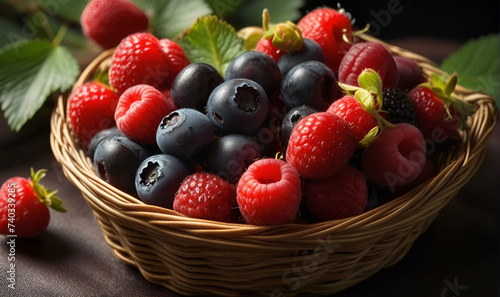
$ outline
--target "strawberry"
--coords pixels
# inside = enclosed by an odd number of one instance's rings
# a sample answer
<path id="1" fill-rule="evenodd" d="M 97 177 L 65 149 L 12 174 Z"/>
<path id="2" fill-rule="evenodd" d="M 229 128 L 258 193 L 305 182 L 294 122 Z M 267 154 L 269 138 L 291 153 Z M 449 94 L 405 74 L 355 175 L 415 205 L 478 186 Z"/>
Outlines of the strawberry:
<path id="1" fill-rule="evenodd" d="M 375 70 L 368 68 L 361 72 L 357 79 L 357 85 L 362 87 L 338 83 L 348 94 L 333 102 L 328 109 L 327 112 L 338 116 L 345 120 L 349 125 L 354 134 L 359 146 L 369 146 L 375 139 L 380 129 L 393 125 L 385 119 L 379 108 L 382 104 L 382 82 L 380 77 Z"/>
<path id="2" fill-rule="evenodd" d="M 300 29 L 292 22 L 288 21 L 284 23 L 279 23 L 272 26 L 270 24 L 270 16 L 268 10 L 264 8 L 262 16 L 263 24 L 262 28 L 264 32 L 262 36 L 257 42 L 255 50 L 266 54 L 272 57 L 275 62 L 277 62 L 281 56 L 287 52 L 295 51 L 301 48 L 303 44 L 303 38 Z"/>
<path id="3" fill-rule="evenodd" d="M 55 196 L 58 191 L 52 191 L 43 187 L 39 182 L 46 175 L 46 170 L 42 170 L 35 172 L 31 168 L 31 176 L 29 179 L 22 177 L 13 177 L 4 182 L 0 190 L 0 234 L 3 235 L 21 237 L 33 237 L 42 233 L 48 226 L 50 219 L 49 207 L 61 212 L 66 212 L 66 209 L 62 206 L 63 202 Z"/>
<path id="4" fill-rule="evenodd" d="M 114 115 L 118 100 L 118 95 L 109 87 L 97 81 L 90 81 L 76 88 L 68 99 L 68 117 L 72 128 L 84 149 L 86 149 L 93 136 L 99 132 L 108 128 L 115 126 Z"/>
<path id="5" fill-rule="evenodd" d="M 412 89 L 408 94 L 412 101 L 416 112 L 419 127 L 426 140 L 430 140 L 436 143 L 441 143 L 451 136 L 459 127 L 463 127 L 466 117 L 470 115 L 474 112 L 475 106 L 469 103 L 460 100 L 452 94 L 455 88 L 457 81 L 457 74 L 450 75 L 446 74 L 441 75 L 433 74 L 430 82 L 421 84 Z"/>
<path id="6" fill-rule="evenodd" d="M 123 38 L 133 33 L 146 31 L 148 27 L 148 19 L 145 13 L 129 0 L 92 0 L 87 5 L 81 15 L 81 24 L 84 35 L 106 49 L 117 46 Z"/>
<path id="7" fill-rule="evenodd" d="M 172 76 L 169 64 L 165 58 L 165 54 L 158 39 L 150 33 L 136 33 L 128 36 L 120 42 L 113 54 L 111 64 L 109 71 L 109 81 L 112 87 L 116 90 L 118 94 L 122 94 L 129 87 L 140 84 L 148 84 L 159 89 L 164 87 L 168 87 L 167 79 Z"/>
<path id="8" fill-rule="evenodd" d="M 320 7 L 308 13 L 297 23 L 297 27 L 302 31 L 303 38 L 308 38 L 317 42 L 321 47 L 324 53 L 325 59 L 325 64 L 331 68 L 334 73 L 337 73 L 340 62 L 345 54 L 351 46 L 351 43 L 346 42 L 344 35 L 349 40 L 353 39 L 351 19 L 348 16 L 343 10 L 337 10 L 326 7 Z"/>

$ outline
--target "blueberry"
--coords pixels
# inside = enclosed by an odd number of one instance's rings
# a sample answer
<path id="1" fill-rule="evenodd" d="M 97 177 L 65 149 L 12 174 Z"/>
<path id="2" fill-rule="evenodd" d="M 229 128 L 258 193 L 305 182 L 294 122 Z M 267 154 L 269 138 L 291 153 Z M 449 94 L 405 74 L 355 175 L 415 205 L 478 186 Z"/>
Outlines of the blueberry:
<path id="1" fill-rule="evenodd" d="M 214 140 L 207 153 L 206 160 L 205 158 L 206 171 L 220 176 L 230 182 L 236 181 L 243 173 L 248 165 L 252 163 L 256 159 L 261 157 L 258 145 L 255 141 L 250 138 L 243 135 L 235 134 L 230 134 Z"/>
<path id="2" fill-rule="evenodd" d="M 258 83 L 265 91 L 269 98 L 274 98 L 279 95 L 282 78 L 281 73 L 277 64 L 270 56 L 264 53 L 256 51 L 247 51 L 236 57 L 229 65 L 225 73 L 226 80 L 229 80 L 237 78 L 244 78 L 252 80 Z"/>
<path id="3" fill-rule="evenodd" d="M 195 109 L 204 113 L 207 100 L 212 90 L 224 81 L 222 77 L 214 67 L 208 64 L 202 63 L 192 63 L 181 70 L 172 83 L 171 88 L 171 95 L 175 105 L 179 108 L 190 108 Z"/>
<path id="4" fill-rule="evenodd" d="M 135 179 L 135 186 L 140 200 L 147 204 L 159 206 L 172 209 L 175 195 L 181 183 L 190 173 L 190 172 L 186 164 L 179 159 L 173 156 L 164 154 L 160 154 L 156 155 L 153 155 L 142 162 L 136 172 Z"/>
<path id="5" fill-rule="evenodd" d="M 211 122 L 206 115 L 194 109 L 185 108 L 181 108 L 164 117 L 159 126 L 157 131 L 156 138 L 158 146 L 163 153 L 175 156 L 187 163 L 188 162 L 199 160 L 200 155 L 205 152 L 212 140 L 214 135 L 213 127 Z"/>
<path id="6" fill-rule="evenodd" d="M 216 129 L 217 133 L 224 135 L 235 133 L 246 134 L 257 130 L 265 120 L 269 106 L 267 94 L 258 83 L 248 79 L 233 79 L 227 81 L 216 87 L 209 97 L 207 104 L 207 115 Z"/>
<path id="7" fill-rule="evenodd" d="M 332 102 L 338 99 L 339 93 L 338 80 L 330 68 L 323 63 L 316 61 L 307 61 L 298 64 L 291 69 L 284 78 L 281 87 L 282 97 L 286 106 L 289 110 L 301 105 L 309 105 L 319 110 L 326 110 Z"/>
<path id="8" fill-rule="evenodd" d="M 285 76 L 291 68 L 302 62 L 313 60 L 321 62 L 324 62 L 324 54 L 322 49 L 318 43 L 312 39 L 304 38 L 304 42 L 302 47 L 298 50 L 292 52 L 288 52 L 281 56 L 278 61 L 278 65 L 282 75 Z"/>
<path id="9" fill-rule="evenodd" d="M 305 105 L 301 105 L 294 108 L 288 112 L 285 116 L 281 125 L 280 134 L 281 141 L 284 148 L 287 148 L 288 141 L 293 129 L 297 124 L 300 120 L 313 113 L 317 112 L 317 110 L 309 106 Z"/>
<path id="10" fill-rule="evenodd" d="M 124 136 L 122 132 L 116 127 L 112 127 L 103 130 L 95 134 L 90 141 L 86 152 L 87 156 L 89 156 L 92 160 L 97 146 L 103 139 L 114 136 Z"/>
<path id="11" fill-rule="evenodd" d="M 103 139 L 97 146 L 94 156 L 94 164 L 95 170 L 99 177 L 113 186 L 127 193 L 132 194 L 136 194 L 134 183 L 136 170 L 139 166 L 149 155 L 146 149 L 142 146 L 124 136 L 114 136 Z"/>

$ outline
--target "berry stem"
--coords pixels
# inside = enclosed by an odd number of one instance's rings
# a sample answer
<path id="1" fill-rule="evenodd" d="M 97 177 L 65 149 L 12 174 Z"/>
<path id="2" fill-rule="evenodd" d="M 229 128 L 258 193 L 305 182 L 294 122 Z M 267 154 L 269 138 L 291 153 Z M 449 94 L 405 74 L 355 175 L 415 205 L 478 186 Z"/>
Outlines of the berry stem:
<path id="1" fill-rule="evenodd" d="M 56 35 L 52 40 L 52 44 L 55 46 L 56 46 L 60 45 L 67 31 L 68 27 L 67 23 L 64 22 L 59 29 Z"/>

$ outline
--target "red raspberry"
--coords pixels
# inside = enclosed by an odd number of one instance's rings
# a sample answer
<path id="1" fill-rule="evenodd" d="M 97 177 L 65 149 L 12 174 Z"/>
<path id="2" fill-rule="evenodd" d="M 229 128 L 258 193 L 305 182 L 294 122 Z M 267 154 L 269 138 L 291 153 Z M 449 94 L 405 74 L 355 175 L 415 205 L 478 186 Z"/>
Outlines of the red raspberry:
<path id="1" fill-rule="evenodd" d="M 404 123 L 398 123 L 394 127 L 383 130 L 377 138 L 364 152 L 361 158 L 361 167 L 367 178 L 376 184 L 381 185 L 389 185 L 393 190 L 395 186 L 402 185 L 410 182 L 416 178 L 421 173 L 426 161 L 426 144 L 421 132 L 415 126 Z"/>
<path id="2" fill-rule="evenodd" d="M 237 222 L 238 218 L 238 212 L 234 210 L 237 209 L 236 192 L 233 186 L 228 182 L 222 178 L 216 175 L 204 172 L 198 172 L 190 175 L 184 179 L 175 197 L 173 205 L 173 209 L 189 217 L 219 221 L 224 222 Z"/>
<path id="3" fill-rule="evenodd" d="M 268 158 L 258 160 L 251 164 L 241 177 L 237 186 L 237 201 L 242 215 L 247 223 L 257 225 L 276 225 L 288 223 L 294 218 L 298 210 L 301 199 L 301 180 L 299 175 L 295 169 L 289 164 L 283 160 Z"/>
<path id="4" fill-rule="evenodd" d="M 349 125 L 358 143 L 367 135 L 370 130 L 378 125 L 377 118 L 373 114 L 366 110 L 360 102 L 355 98 L 349 95 L 345 95 L 345 96 L 337 100 L 331 104 L 327 111 L 332 114 L 336 115 L 345 120 Z M 371 112 L 375 113 L 377 111 L 373 108 Z"/>
<path id="5" fill-rule="evenodd" d="M 167 98 L 157 89 L 149 85 L 140 84 L 132 87 L 126 90 L 120 97 L 116 109 L 115 116 L 116 124 L 122 133 L 129 138 L 137 142 L 147 144 L 152 144 L 156 142 L 156 133 L 159 125 L 162 119 L 176 108 L 171 98 Z"/>
<path id="6" fill-rule="evenodd" d="M 353 155 L 356 145 L 355 137 L 348 124 L 342 118 L 327 112 L 318 112 L 310 115 L 302 119 L 294 128 L 291 133 L 286 153 L 286 160 L 299 172 L 300 176 L 307 178 L 324 178 L 332 176 L 344 168 L 349 162 Z"/>
<path id="7" fill-rule="evenodd" d="M 68 115 L 71 126 L 83 148 L 86 149 L 93 136 L 103 130 L 115 126 L 114 114 L 119 98 L 117 94 L 109 87 L 97 81 L 90 81 L 76 88 L 68 99 Z"/>
<path id="8" fill-rule="evenodd" d="M 304 197 L 304 204 L 307 209 L 313 218 L 318 221 L 325 221 L 345 218 L 361 214 L 364 210 L 367 202 L 368 192 L 366 179 L 362 172 L 354 167 L 347 166 L 332 177 L 321 179 L 307 180 L 305 184 Z"/>
<path id="9" fill-rule="evenodd" d="M 167 38 L 159 39 L 159 44 L 163 54 L 163 56 L 169 67 L 169 75 L 167 81 L 168 86 L 170 86 L 177 75 L 183 68 L 190 64 L 189 60 L 186 55 L 182 48 L 175 42 Z"/>
<path id="10" fill-rule="evenodd" d="M 382 81 L 383 88 L 396 88 L 399 78 L 399 72 L 395 61 L 392 55 L 386 47 L 380 43 L 376 42 L 361 42 L 352 46 L 343 58 L 339 66 L 338 75 L 339 81 L 349 85 L 358 86 L 358 78 L 362 71 L 368 68 L 375 70 L 379 75 Z"/>
<path id="11" fill-rule="evenodd" d="M 81 16 L 81 24 L 84 35 L 98 44 L 107 49 L 117 46 L 123 38 L 133 33 L 146 31 L 148 27 L 148 19 L 144 12 L 141 10 L 130 1 L 126 0 L 92 0 L 85 8 Z"/>
<path id="12" fill-rule="evenodd" d="M 261 38 L 257 43 L 255 50 L 266 54 L 270 56 L 277 63 L 280 57 L 286 53 L 286 52 L 274 46 L 272 42 L 272 39 Z"/>
<path id="13" fill-rule="evenodd" d="M 303 38 L 308 38 L 317 42 L 322 49 L 325 57 L 324 63 L 336 74 L 338 70 L 340 62 L 345 54 L 351 46 L 351 44 L 344 41 L 343 36 L 345 33 L 349 40 L 352 40 L 352 26 L 350 18 L 345 14 L 332 8 L 322 7 L 314 10 L 305 15 L 297 24 L 298 28 L 302 31 Z"/>
<path id="14" fill-rule="evenodd" d="M 113 55 L 109 72 L 109 79 L 111 86 L 115 88 L 118 94 L 122 94 L 129 87 L 140 84 L 148 84 L 159 89 L 168 86 L 167 79 L 171 76 L 170 67 L 164 56 L 164 53 L 157 38 L 151 34 L 147 33 L 136 33 L 128 36 L 120 42 Z"/>

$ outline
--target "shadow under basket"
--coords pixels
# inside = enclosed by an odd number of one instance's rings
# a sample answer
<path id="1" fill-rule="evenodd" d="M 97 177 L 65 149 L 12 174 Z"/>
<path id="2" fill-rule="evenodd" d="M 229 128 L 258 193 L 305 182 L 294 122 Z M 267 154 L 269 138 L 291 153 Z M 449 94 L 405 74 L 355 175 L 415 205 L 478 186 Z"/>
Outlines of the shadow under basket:
<path id="1" fill-rule="evenodd" d="M 328 295 L 341 291 L 366 279 L 385 267 L 395 264 L 405 256 L 418 236 L 424 232 L 442 209 L 472 177 L 483 162 L 488 142 L 497 121 L 497 108 L 492 97 L 457 86 L 455 93 L 458 98 L 477 105 L 476 112 L 467 120 L 466 129 L 457 133 L 456 142 L 440 156 L 437 176 L 402 196 L 360 215 L 340 220 L 306 224 L 288 224 L 276 226 L 259 226 L 226 223 L 188 218 L 172 210 L 148 205 L 106 183 L 96 175 L 92 162 L 80 147 L 75 139 L 67 118 L 67 94 L 60 97 L 51 119 L 51 147 L 66 176 L 81 192 L 101 228 L 105 239 L 118 259 L 139 269 L 145 279 L 183 295 L 219 295 L 226 296 L 257 295 L 294 296 L 300 294 Z M 427 75 L 442 72 L 429 59 L 398 47 L 384 43 L 393 54 L 414 59 Z M 95 73 L 108 67 L 113 51 L 108 50 L 95 59 L 83 72 L 74 88 L 93 78 Z M 365 35 L 361 38 L 368 41 L 384 42 Z"/>

